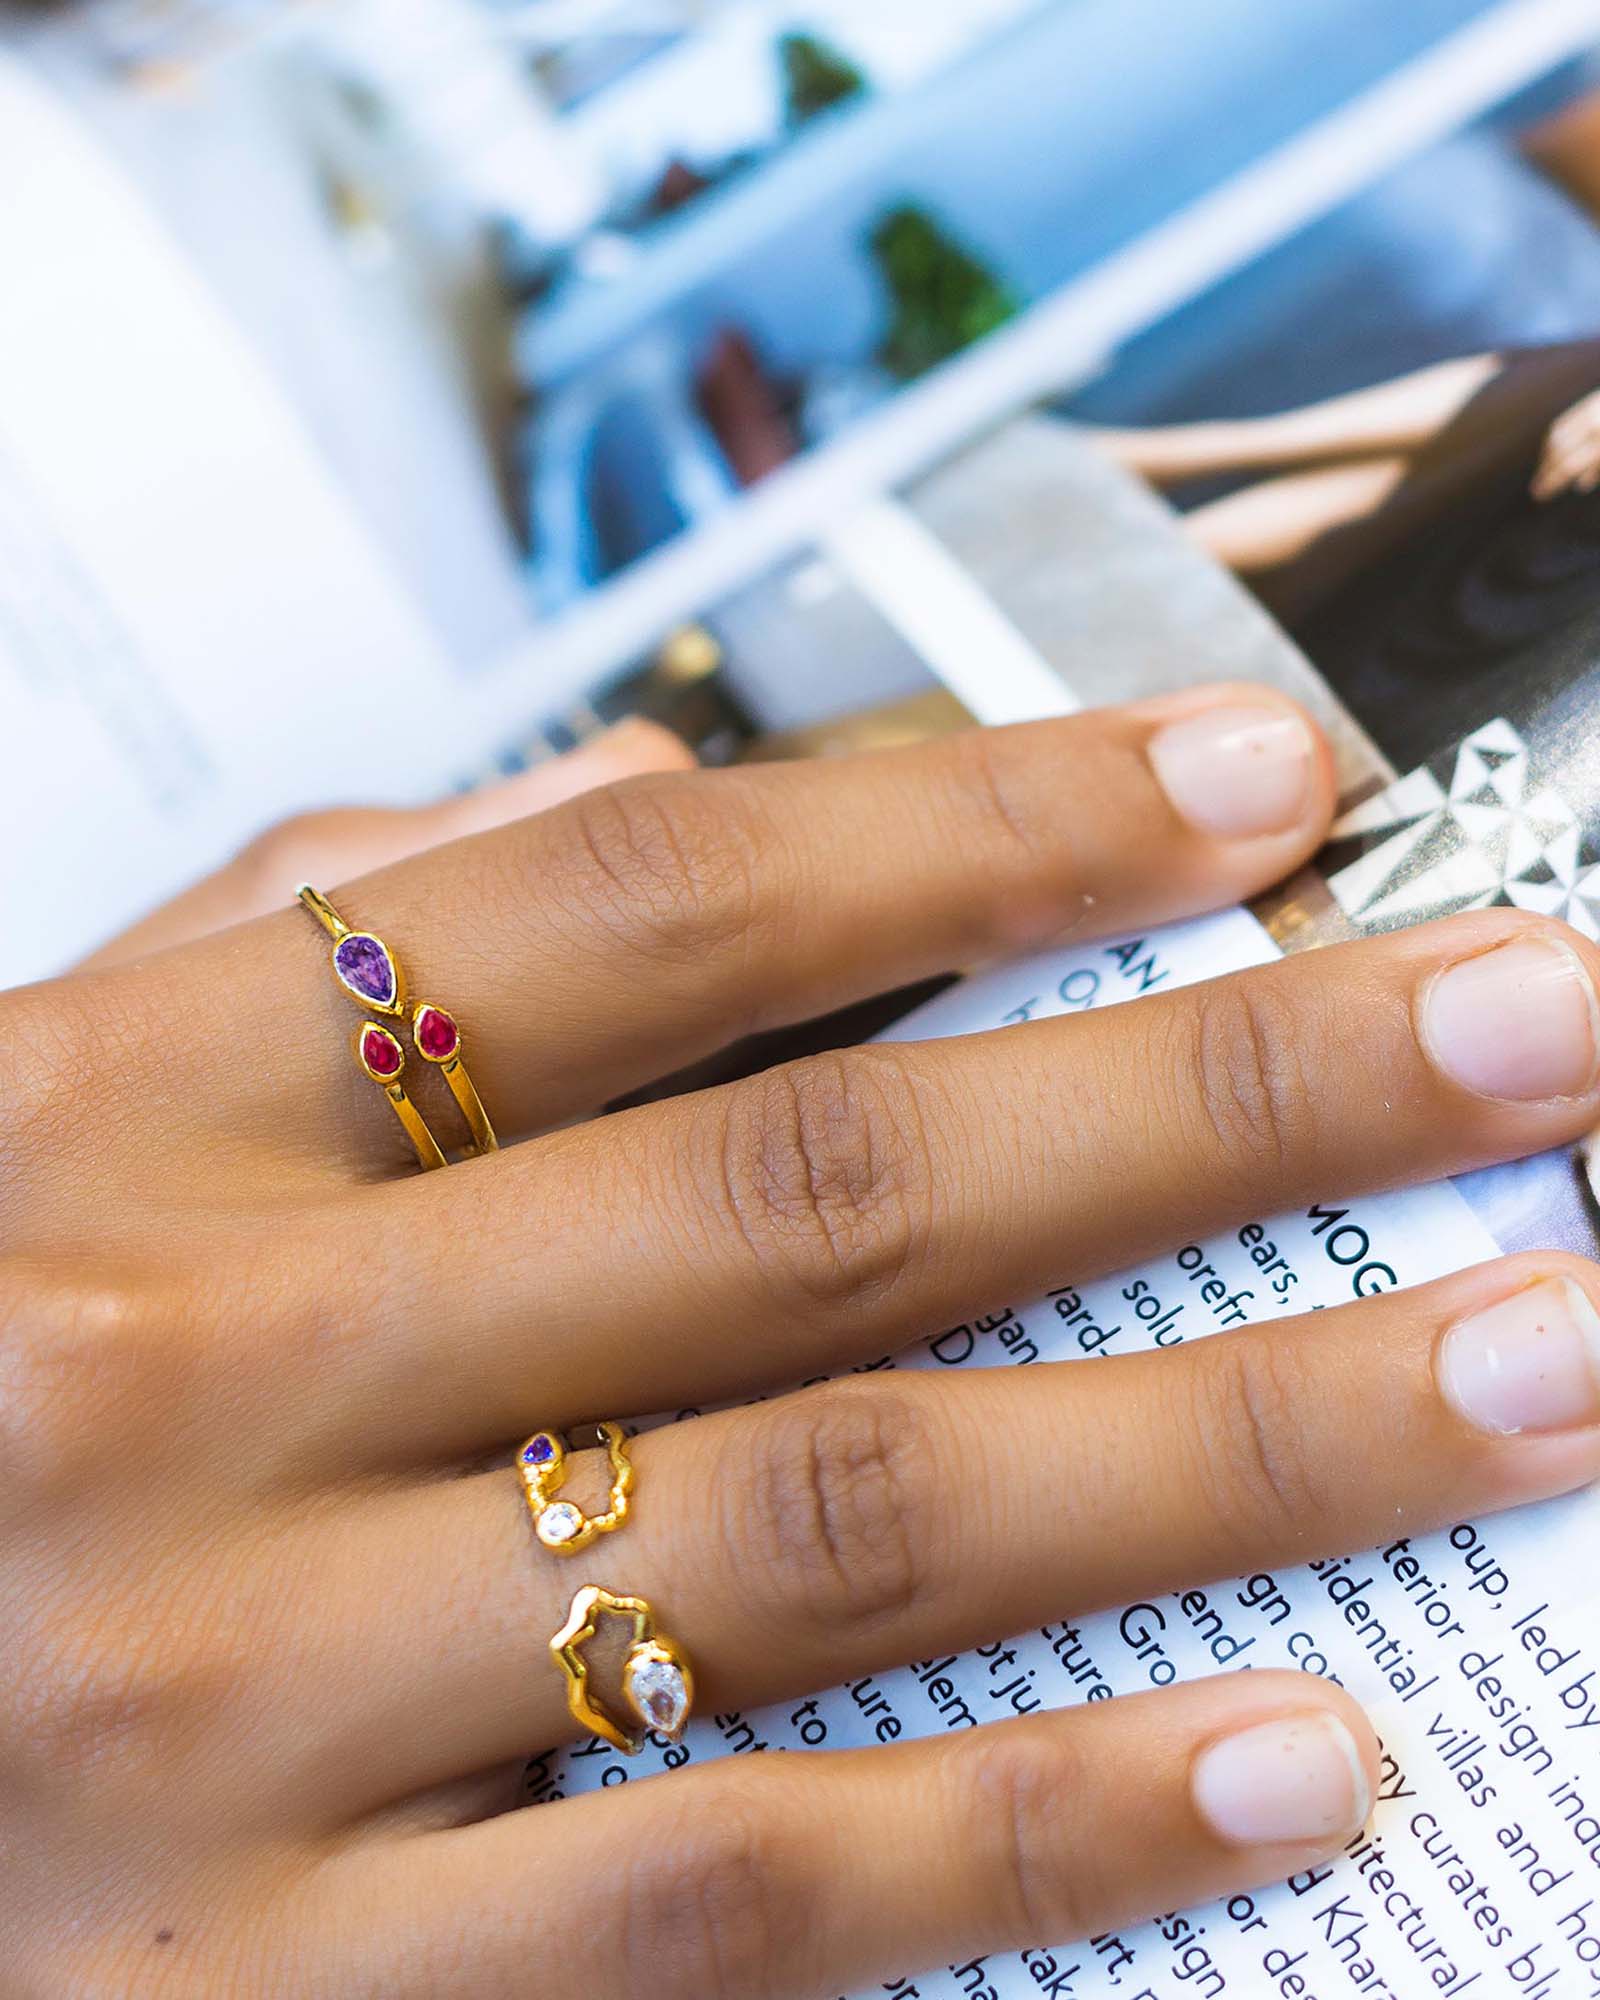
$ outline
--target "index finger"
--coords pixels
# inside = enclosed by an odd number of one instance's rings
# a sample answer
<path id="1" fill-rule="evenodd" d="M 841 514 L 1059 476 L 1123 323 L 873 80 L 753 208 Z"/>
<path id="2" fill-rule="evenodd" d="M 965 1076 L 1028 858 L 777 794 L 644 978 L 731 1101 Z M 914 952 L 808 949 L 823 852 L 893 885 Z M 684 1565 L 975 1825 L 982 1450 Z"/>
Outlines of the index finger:
<path id="1" fill-rule="evenodd" d="M 1155 923 L 1239 899 L 1289 871 L 1316 846 L 1332 811 L 1333 783 L 1328 749 L 1296 705 L 1265 689 L 1232 687 L 871 755 L 802 764 L 647 777 L 587 794 L 539 817 L 438 850 L 334 892 L 341 918 L 386 940 L 404 964 L 410 993 L 456 1013 L 469 1037 L 473 1077 L 502 1133 L 564 1120 L 761 1028 L 781 1026 L 908 982 L 1060 939 Z M 395 1121 L 349 1059 L 350 1008 L 329 975 L 326 942 L 296 910 L 121 974 L 118 985 L 46 990 L 57 1012 L 80 1004 L 91 1041 L 120 1013 L 126 1096 L 169 1092 L 172 1020 L 182 1019 L 202 1117 L 343 1176 L 397 1170 L 407 1158 Z"/>

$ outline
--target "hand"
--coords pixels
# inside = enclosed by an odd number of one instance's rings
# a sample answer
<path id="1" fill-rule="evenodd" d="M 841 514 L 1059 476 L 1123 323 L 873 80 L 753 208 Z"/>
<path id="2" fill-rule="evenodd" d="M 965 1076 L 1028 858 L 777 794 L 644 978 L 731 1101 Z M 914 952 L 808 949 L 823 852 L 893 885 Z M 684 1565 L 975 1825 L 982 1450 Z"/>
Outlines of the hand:
<path id="1" fill-rule="evenodd" d="M 1589 493 L 1600 484 L 1600 389 L 1572 404 L 1550 427 L 1531 486 L 1534 499 L 1545 502 L 1571 492 Z"/>
<path id="2" fill-rule="evenodd" d="M 1313 1676 L 1251 1672 L 872 1752 L 717 1760 L 573 1801 L 508 1812 L 520 1758 L 573 1732 L 547 1642 L 588 1573 L 648 1598 L 696 1663 L 702 1713 L 743 1709 L 1141 1595 L 1369 1544 L 1573 1487 L 1600 1474 L 1590 1268 L 1558 1255 L 1496 1262 L 1413 1292 L 1094 1366 L 853 1375 L 852 1366 L 982 1308 L 1310 1199 L 1426 1177 L 1574 1139 L 1598 1120 L 1593 949 L 1556 924 L 1496 910 L 1115 1008 L 954 1041 L 849 1049 L 596 1119 L 586 1114 L 728 1042 L 942 970 L 1071 936 L 1129 931 L 1239 898 L 1285 873 L 1317 845 L 1333 805 L 1328 756 L 1294 708 L 1239 687 L 837 763 L 636 777 L 335 889 L 340 911 L 394 944 L 417 992 L 461 1011 L 477 1086 L 516 1148 L 419 1175 L 382 1094 L 354 1070 L 324 938 L 294 907 L 124 965 L 0 996 L 0 1777 L 7 2000 L 511 2000 L 561 1967 L 590 1995 L 833 1995 L 892 1971 L 1100 1931 L 1309 1866 L 1359 1829 L 1374 1791 L 1377 1745 L 1351 1700 Z M 505 1453 L 533 1429 L 729 1401 L 827 1375 L 820 1386 L 640 1436 L 634 1514 L 585 1567 L 538 1545 Z"/>

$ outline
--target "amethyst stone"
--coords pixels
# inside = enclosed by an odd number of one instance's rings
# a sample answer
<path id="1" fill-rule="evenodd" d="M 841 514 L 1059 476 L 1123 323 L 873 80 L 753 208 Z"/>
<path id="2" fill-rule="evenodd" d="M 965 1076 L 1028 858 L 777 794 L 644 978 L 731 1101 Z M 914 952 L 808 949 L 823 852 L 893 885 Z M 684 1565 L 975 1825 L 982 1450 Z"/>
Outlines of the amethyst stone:
<path id="1" fill-rule="evenodd" d="M 397 984 L 395 969 L 387 951 L 377 939 L 367 934 L 352 933 L 341 940 L 334 950 L 333 961 L 336 974 L 349 991 L 360 1000 L 382 1008 L 393 1007 L 396 998 Z"/>
<path id="2" fill-rule="evenodd" d="M 550 1463 L 554 1456 L 554 1447 L 550 1437 L 541 1434 L 529 1443 L 523 1454 L 525 1462 L 534 1465 L 544 1465 Z"/>

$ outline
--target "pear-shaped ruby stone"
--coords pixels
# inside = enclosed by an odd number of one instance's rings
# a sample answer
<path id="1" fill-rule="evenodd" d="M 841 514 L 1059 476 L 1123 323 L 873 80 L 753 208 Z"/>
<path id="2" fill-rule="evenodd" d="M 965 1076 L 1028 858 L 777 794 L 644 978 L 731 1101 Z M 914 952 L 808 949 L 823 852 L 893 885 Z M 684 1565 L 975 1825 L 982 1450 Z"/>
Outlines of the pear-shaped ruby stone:
<path id="1" fill-rule="evenodd" d="M 370 934 L 350 933 L 339 941 L 333 952 L 333 967 L 341 982 L 358 1000 L 383 1008 L 392 1008 L 396 1000 L 398 985 L 395 967 L 385 946 Z"/>
<path id="2" fill-rule="evenodd" d="M 396 1039 L 383 1029 L 370 1025 L 364 1029 L 361 1044 L 362 1058 L 369 1072 L 381 1079 L 388 1079 L 398 1074 L 403 1064 L 403 1053 Z"/>
<path id="3" fill-rule="evenodd" d="M 415 1026 L 417 1045 L 423 1055 L 430 1061 L 443 1062 L 455 1055 L 459 1047 L 459 1031 L 453 1018 L 444 1010 L 428 1005 L 419 1010 Z"/>

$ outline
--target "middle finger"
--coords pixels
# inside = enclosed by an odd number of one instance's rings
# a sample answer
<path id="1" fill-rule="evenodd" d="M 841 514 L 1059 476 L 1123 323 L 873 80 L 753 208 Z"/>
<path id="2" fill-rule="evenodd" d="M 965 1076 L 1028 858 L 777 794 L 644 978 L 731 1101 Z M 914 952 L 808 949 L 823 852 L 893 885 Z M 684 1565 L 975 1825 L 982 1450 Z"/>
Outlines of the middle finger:
<path id="1" fill-rule="evenodd" d="M 1578 1138 L 1600 1119 L 1594 985 L 1600 954 L 1560 924 L 1491 911 L 1311 955 L 1097 1012 L 931 1043 L 879 1045 L 791 1064 L 736 1084 L 620 1114 L 471 1168 L 360 1195 L 298 1231 L 286 1255 L 316 1273 L 361 1261 L 392 1276 L 359 1339 L 309 1344 L 316 1372 L 299 1404 L 310 1416 L 297 1448 L 315 1473 L 470 1454 L 541 1427 L 707 1404 L 869 1360 L 953 1321 L 1117 1268 L 1255 1216 L 1467 1169 Z M 259 1314 L 259 1336 L 280 1374 L 309 1345 Z M 276 1293 L 301 1312 L 304 1290 L 286 1275 Z"/>

